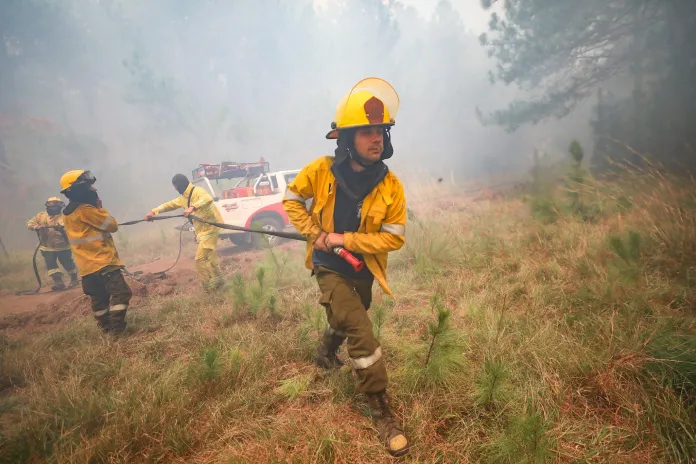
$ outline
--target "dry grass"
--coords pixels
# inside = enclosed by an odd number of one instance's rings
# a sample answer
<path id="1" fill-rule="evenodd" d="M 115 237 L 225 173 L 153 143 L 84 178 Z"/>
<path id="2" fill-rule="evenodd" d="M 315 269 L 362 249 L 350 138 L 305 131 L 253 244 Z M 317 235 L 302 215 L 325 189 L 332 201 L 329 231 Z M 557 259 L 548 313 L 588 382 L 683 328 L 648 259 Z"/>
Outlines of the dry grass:
<path id="1" fill-rule="evenodd" d="M 694 184 L 665 178 L 663 183 L 647 183 L 634 193 L 616 183 L 603 189 L 604 206 L 621 203 L 622 207 L 603 209 L 603 215 L 591 224 L 563 214 L 546 226 L 532 219 L 528 205 L 517 198 L 437 201 L 431 196 L 410 202 L 416 216 L 410 225 L 407 245 L 390 259 L 390 281 L 398 300 L 377 297 L 372 315 L 384 321 L 378 328 L 389 366 L 392 393 L 413 444 L 407 462 L 693 462 L 696 457 L 696 323 L 696 284 L 687 275 L 696 257 L 693 246 Z M 42 336 L 30 334 L 2 341 L 1 455 L 4 462 L 390 462 L 365 416 L 365 403 L 355 392 L 350 370 L 323 374 L 310 362 L 325 322 L 314 283 L 301 268 L 299 255 L 291 253 L 289 263 L 284 254 L 268 255 L 261 277 L 250 272 L 238 278 L 227 296 L 154 299 L 129 313 L 130 334 L 116 341 L 100 335 L 91 320 L 79 320 Z M 433 350 L 428 328 L 437 318 L 438 307 L 451 310 L 445 349 Z"/>
<path id="2" fill-rule="evenodd" d="M 116 246 L 123 261 L 129 266 L 133 266 L 160 258 L 171 258 L 176 257 L 179 244 L 179 231 L 173 228 L 182 224 L 183 220 L 174 219 L 151 224 L 142 224 L 121 227 L 119 231 L 114 234 Z M 8 294 L 23 290 L 32 290 L 36 288 L 37 284 L 32 264 L 33 251 L 11 251 L 9 259 L 0 254 L 0 294 Z M 49 280 L 46 271 L 44 261 L 39 251 L 36 257 L 37 266 L 44 286 L 49 286 Z M 189 249 L 192 241 L 190 232 L 184 230 L 183 237 L 183 245 Z"/>

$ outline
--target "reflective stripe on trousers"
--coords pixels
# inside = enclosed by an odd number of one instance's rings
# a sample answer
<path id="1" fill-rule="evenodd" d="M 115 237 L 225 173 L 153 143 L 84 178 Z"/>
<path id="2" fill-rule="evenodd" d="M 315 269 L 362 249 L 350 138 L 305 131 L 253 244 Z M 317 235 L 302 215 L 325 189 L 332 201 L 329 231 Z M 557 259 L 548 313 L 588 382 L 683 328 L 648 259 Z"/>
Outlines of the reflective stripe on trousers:
<path id="1" fill-rule="evenodd" d="M 375 364 L 378 360 L 382 358 L 382 352 L 381 347 L 377 347 L 377 348 L 373 354 L 369 356 L 357 358 L 349 358 L 352 366 L 356 370 L 361 370 L 366 369 L 370 367 Z"/>

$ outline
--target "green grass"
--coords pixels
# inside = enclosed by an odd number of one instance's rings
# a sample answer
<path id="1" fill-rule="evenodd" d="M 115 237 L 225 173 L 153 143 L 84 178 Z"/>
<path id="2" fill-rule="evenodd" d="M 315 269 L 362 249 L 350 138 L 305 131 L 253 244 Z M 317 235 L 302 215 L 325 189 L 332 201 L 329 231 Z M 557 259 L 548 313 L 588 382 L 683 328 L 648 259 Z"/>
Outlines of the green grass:
<path id="1" fill-rule="evenodd" d="M 545 463 L 636 462 L 678 463 L 696 460 L 696 286 L 687 271 L 694 269 L 696 232 L 685 226 L 696 218 L 696 207 L 687 201 L 695 186 L 664 178 L 633 192 L 617 184 L 603 187 L 603 215 L 592 222 L 560 210 L 553 221 L 540 220 L 531 205 L 514 198 L 481 203 L 462 200 L 461 207 L 448 209 L 410 200 L 419 221 L 410 224 L 407 246 L 390 258 L 389 281 L 397 299 L 377 296 L 370 315 L 386 356 L 395 408 L 402 417 L 413 446 L 405 462 Z M 277 252 L 233 279 L 225 296 L 194 295 L 152 299 L 129 312 L 129 335 L 119 339 L 103 337 L 89 317 L 61 324 L 49 332 L 15 333 L 0 339 L 0 462 L 392 462 L 371 428 L 364 399 L 356 393 L 351 371 L 321 372 L 311 362 L 326 321 L 315 283 L 302 268 L 302 253 Z"/>
<path id="2" fill-rule="evenodd" d="M 35 276 L 33 269 L 33 251 L 28 251 L 24 252 L 16 252 L 10 253 L 9 258 L 0 253 L 0 292 L 4 292 L 13 293 L 17 291 L 32 290 L 36 289 L 38 285 Z M 46 285 L 48 277 L 46 274 L 44 261 L 39 251 L 36 256 L 37 262 L 37 266 L 44 285 Z"/>

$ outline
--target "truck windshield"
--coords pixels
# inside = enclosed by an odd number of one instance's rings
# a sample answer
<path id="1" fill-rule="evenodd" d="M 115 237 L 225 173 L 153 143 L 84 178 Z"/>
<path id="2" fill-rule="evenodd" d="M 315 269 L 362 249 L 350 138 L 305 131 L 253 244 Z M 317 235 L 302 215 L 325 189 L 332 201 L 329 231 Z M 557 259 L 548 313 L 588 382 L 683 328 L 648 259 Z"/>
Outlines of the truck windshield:
<path id="1" fill-rule="evenodd" d="M 286 185 L 290 183 L 297 177 L 298 173 L 289 173 L 284 175 Z"/>

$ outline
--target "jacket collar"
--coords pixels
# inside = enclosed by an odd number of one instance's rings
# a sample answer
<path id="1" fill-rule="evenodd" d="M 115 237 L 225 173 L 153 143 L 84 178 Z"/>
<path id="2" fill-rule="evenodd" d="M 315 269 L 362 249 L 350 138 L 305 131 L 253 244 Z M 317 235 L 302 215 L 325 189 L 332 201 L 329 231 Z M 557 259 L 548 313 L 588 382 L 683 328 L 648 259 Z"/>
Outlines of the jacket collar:
<path id="1" fill-rule="evenodd" d="M 193 191 L 194 185 L 191 183 L 190 182 L 182 195 L 183 196 L 187 199 L 191 193 L 192 189 Z"/>

